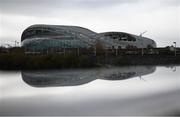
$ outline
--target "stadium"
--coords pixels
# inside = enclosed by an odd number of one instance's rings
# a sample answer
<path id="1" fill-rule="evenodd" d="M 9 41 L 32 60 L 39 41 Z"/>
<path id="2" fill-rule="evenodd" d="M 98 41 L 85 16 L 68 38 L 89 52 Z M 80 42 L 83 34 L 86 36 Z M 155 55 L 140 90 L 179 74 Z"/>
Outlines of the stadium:
<path id="1" fill-rule="evenodd" d="M 156 42 L 151 39 L 126 33 L 120 32 L 113 32 L 97 33 L 85 28 L 76 26 L 53 25 L 46 25 L 43 24 L 39 25 L 33 25 L 24 30 L 21 37 L 22 47 L 24 47 L 26 51 L 30 51 L 39 52 L 46 50 L 50 50 L 57 51 L 62 49 L 71 48 L 69 49 L 78 48 L 94 48 L 97 42 L 102 44 L 104 49 L 114 49 L 132 47 L 139 48 L 156 47 Z"/>

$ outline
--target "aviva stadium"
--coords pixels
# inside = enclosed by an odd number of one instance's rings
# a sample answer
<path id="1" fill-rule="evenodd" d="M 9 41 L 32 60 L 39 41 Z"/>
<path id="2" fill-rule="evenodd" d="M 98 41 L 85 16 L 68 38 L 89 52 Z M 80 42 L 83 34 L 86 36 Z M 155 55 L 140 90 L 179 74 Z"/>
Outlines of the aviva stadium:
<path id="1" fill-rule="evenodd" d="M 24 47 L 26 51 L 37 51 L 50 50 L 48 49 L 55 50 L 67 48 L 91 48 L 95 46 L 97 42 L 102 44 L 105 49 L 123 48 L 127 48 L 129 46 L 139 48 L 156 47 L 156 42 L 151 39 L 126 33 L 120 32 L 113 32 L 97 33 L 85 28 L 76 26 L 53 25 L 44 25 L 40 24 L 42 25 L 33 25 L 24 30 L 21 37 L 22 46 Z"/>

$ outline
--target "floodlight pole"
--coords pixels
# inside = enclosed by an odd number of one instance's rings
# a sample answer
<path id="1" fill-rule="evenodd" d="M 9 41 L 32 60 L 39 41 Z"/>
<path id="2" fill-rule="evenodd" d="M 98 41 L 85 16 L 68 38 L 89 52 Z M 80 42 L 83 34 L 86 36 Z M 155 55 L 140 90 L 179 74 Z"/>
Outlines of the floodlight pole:
<path id="1" fill-rule="evenodd" d="M 176 55 L 176 42 L 172 42 L 175 44 L 174 52 L 175 50 L 175 57 Z"/>

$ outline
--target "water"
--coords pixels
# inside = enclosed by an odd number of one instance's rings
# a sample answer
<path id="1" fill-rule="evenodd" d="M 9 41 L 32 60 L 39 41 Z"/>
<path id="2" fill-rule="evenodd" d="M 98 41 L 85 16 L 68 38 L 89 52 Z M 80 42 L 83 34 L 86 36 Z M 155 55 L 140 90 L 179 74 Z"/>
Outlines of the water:
<path id="1" fill-rule="evenodd" d="M 166 66 L 162 67 L 152 66 L 138 66 L 134 67 L 113 67 L 92 69 L 62 70 L 26 71 L 0 71 L 0 115 L 37 115 L 77 115 L 75 116 L 82 115 L 180 115 L 180 66 Z"/>

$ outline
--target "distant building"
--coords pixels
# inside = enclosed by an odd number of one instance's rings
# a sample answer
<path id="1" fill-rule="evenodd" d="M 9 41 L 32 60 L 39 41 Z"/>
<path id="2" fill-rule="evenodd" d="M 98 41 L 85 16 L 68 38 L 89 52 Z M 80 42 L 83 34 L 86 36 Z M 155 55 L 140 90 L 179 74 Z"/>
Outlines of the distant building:
<path id="1" fill-rule="evenodd" d="M 88 29 L 82 27 L 74 26 L 53 25 L 52 25 L 33 25 L 29 27 L 22 33 L 22 35 L 21 39 L 22 45 L 26 51 L 40 52 L 44 50 L 48 50 L 51 49 L 55 51 L 59 49 L 70 48 L 90 48 L 95 46 L 97 42 L 101 42 L 105 49 L 106 48 L 124 48 L 134 46 L 132 47 L 143 48 L 147 48 L 148 46 L 155 47 L 156 47 L 156 43 L 152 40 L 147 38 L 126 33 L 114 32 L 101 33 L 99 34 Z"/>

